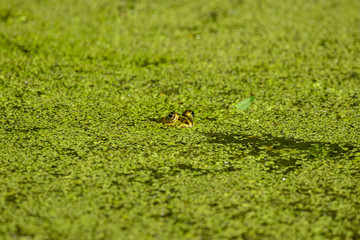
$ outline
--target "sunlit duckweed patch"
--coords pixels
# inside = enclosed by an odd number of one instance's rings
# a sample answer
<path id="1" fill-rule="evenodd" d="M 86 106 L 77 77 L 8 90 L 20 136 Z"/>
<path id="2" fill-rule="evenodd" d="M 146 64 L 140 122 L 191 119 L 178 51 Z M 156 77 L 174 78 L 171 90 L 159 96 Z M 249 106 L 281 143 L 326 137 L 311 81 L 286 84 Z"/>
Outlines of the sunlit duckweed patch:
<path id="1" fill-rule="evenodd" d="M 358 2 L 349 0 L 339 1 L 178 1 L 31 1 L 13 0 L 0 2 L 0 147 L 0 239 L 265 239 L 358 239 L 360 235 L 360 179 L 359 36 L 360 19 Z M 181 113 L 190 108 L 195 114 L 195 125 L 190 128 L 171 128 L 154 121 L 171 112 Z"/>

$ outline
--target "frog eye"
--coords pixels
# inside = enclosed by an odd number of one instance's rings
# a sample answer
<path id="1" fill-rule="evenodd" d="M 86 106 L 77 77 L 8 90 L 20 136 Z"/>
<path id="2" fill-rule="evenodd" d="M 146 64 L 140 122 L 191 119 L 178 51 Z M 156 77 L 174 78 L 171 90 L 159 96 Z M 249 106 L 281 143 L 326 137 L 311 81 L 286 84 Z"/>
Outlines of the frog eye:
<path id="1" fill-rule="evenodd" d="M 190 110 L 186 110 L 183 114 L 183 116 L 190 118 L 189 117 L 195 118 L 194 117 L 194 112 Z"/>
<path id="2" fill-rule="evenodd" d="M 176 121 L 178 117 L 178 115 L 174 112 L 173 112 L 169 113 L 170 114 L 166 117 L 171 121 Z"/>

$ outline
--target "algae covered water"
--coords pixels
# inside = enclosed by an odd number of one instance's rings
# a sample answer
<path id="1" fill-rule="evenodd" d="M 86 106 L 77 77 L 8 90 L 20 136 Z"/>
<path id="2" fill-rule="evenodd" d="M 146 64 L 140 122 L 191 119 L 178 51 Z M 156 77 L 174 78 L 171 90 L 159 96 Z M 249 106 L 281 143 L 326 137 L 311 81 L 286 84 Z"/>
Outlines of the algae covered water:
<path id="1" fill-rule="evenodd" d="M 360 2 L 347 0 L 289 1 L 186 1 L 117 1 L 113 0 L 39 1 L 11 0 L 0 4 L 0 239 L 279 239 L 360 239 L 360 148 L 359 65 L 360 43 Z M 190 108 L 195 114 L 195 127 L 179 129 L 167 127 L 152 120 L 174 111 L 180 112 Z M 243 99 L 251 99 L 252 105 L 237 104 Z"/>

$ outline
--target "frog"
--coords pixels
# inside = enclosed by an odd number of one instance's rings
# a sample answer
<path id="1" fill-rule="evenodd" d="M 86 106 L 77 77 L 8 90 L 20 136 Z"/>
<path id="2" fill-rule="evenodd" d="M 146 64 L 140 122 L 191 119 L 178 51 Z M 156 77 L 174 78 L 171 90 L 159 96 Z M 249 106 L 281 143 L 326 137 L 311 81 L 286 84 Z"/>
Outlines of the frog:
<path id="1" fill-rule="evenodd" d="M 160 119 L 159 122 L 167 126 L 179 128 L 185 128 L 192 127 L 195 125 L 194 116 L 194 112 L 190 110 L 185 110 L 182 115 L 177 114 L 179 113 L 174 112 L 170 112 L 167 116 Z"/>

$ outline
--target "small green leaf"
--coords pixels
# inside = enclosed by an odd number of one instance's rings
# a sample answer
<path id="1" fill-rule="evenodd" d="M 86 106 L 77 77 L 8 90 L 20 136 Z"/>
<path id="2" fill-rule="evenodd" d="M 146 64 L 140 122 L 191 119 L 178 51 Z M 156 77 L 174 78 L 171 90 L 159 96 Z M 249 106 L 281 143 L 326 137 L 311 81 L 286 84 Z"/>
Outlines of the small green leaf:
<path id="1" fill-rule="evenodd" d="M 236 109 L 238 110 L 245 111 L 251 104 L 255 99 L 255 96 L 251 96 L 253 97 L 247 98 L 241 101 L 236 104 Z"/>

